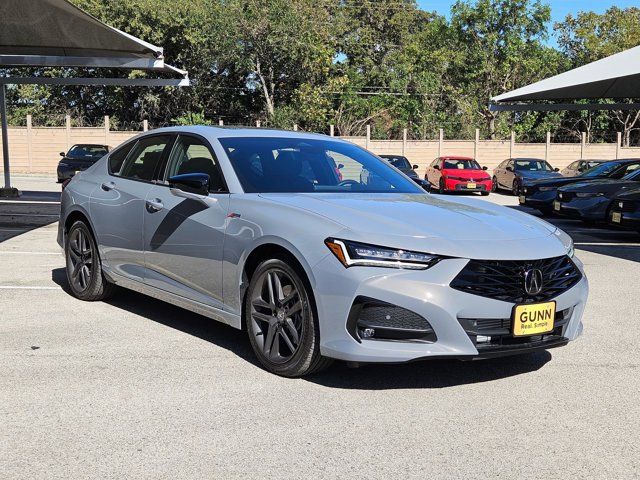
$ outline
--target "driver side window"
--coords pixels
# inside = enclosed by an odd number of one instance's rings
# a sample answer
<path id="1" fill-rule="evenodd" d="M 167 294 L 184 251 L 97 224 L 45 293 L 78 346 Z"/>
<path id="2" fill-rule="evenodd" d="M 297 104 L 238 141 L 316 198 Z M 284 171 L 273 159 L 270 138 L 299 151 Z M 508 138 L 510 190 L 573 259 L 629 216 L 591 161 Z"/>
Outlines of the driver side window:
<path id="1" fill-rule="evenodd" d="M 205 145 L 203 141 L 195 137 L 180 135 L 175 143 L 170 155 L 163 182 L 168 183 L 169 178 L 178 175 L 193 173 L 200 173 L 209 175 L 209 191 L 214 193 L 226 191 L 225 184 L 216 159 L 209 147 Z"/>

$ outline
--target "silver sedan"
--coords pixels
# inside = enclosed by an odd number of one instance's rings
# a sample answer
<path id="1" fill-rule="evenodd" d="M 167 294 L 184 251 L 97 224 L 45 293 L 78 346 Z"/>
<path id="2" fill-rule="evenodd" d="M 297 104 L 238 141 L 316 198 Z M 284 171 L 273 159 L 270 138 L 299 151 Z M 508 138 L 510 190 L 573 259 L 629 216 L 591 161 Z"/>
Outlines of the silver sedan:
<path id="1" fill-rule="evenodd" d="M 562 346 L 579 336 L 589 287 L 580 261 L 574 257 L 573 242 L 564 232 L 532 216 L 475 199 L 429 195 L 398 170 L 355 144 L 324 136 L 271 130 L 184 127 L 161 129 L 142 134 L 120 146 L 89 169 L 74 176 L 63 192 L 58 241 L 65 251 L 70 291 L 81 300 L 102 300 L 113 293 L 116 284 L 177 305 L 244 330 L 260 362 L 271 371 L 284 376 L 300 376 L 321 370 L 335 358 L 355 363 L 410 361 L 429 358 L 471 359 L 522 353 Z"/>

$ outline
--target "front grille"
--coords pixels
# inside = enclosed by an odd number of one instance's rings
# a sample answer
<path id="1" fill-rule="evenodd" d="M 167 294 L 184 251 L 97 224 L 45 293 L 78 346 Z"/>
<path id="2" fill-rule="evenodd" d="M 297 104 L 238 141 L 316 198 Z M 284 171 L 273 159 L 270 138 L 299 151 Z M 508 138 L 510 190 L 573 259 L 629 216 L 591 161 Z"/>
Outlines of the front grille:
<path id="1" fill-rule="evenodd" d="M 475 344 L 478 335 L 495 337 L 506 336 L 511 336 L 513 320 L 510 318 L 483 319 L 463 318 L 458 318 L 459 323 Z M 567 324 L 573 313 L 573 308 L 569 308 L 564 310 L 556 312 L 554 323 L 554 330 Z"/>
<path id="2" fill-rule="evenodd" d="M 471 260 L 449 285 L 456 290 L 480 296 L 512 303 L 531 303 L 549 300 L 558 296 L 577 284 L 583 276 L 568 255 L 556 258 L 538 260 L 514 261 Z M 539 269 L 542 273 L 542 289 L 538 294 L 530 295 L 525 290 L 525 272 L 534 269 Z"/>
<path id="3" fill-rule="evenodd" d="M 575 196 L 575 192 L 559 192 L 558 191 L 556 199 L 565 202 L 571 201 Z"/>

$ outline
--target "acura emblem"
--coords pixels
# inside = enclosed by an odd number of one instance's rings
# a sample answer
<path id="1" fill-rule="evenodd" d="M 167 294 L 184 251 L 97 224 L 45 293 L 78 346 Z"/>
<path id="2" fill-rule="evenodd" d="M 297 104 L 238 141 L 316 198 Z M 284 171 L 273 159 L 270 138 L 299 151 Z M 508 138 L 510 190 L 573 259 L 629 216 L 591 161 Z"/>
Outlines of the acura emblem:
<path id="1" fill-rule="evenodd" d="M 624 204 L 623 202 L 619 202 L 619 208 L 623 209 L 624 208 Z"/>
<path id="2" fill-rule="evenodd" d="M 524 288 L 527 294 L 531 296 L 535 296 L 541 292 L 543 287 L 543 275 L 541 270 L 537 269 L 531 269 L 524 272 Z"/>

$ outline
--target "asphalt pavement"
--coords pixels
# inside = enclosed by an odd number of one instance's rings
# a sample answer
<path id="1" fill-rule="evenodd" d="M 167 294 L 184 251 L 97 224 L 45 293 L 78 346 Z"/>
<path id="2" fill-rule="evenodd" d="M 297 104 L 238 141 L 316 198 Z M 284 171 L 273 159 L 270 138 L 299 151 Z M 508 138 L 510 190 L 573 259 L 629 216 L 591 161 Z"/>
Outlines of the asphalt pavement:
<path id="1" fill-rule="evenodd" d="M 82 303 L 67 294 L 64 260 L 55 241 L 58 186 L 50 180 L 26 177 L 15 180 L 23 191 L 50 192 L 42 204 L 0 203 L 0 478 L 115 478 L 444 478 L 484 479 L 489 478 L 602 478 L 631 479 L 640 477 L 640 360 L 639 297 L 640 235 L 632 233 L 588 228 L 572 220 L 551 220 L 573 236 L 591 283 L 591 295 L 584 319 L 585 335 L 565 348 L 519 357 L 474 362 L 436 361 L 397 365 L 371 365 L 352 370 L 342 363 L 307 379 L 282 379 L 259 368 L 243 333 L 200 316 L 125 290 L 107 303 Z M 518 208 L 516 198 L 491 194 L 488 200 Z"/>

